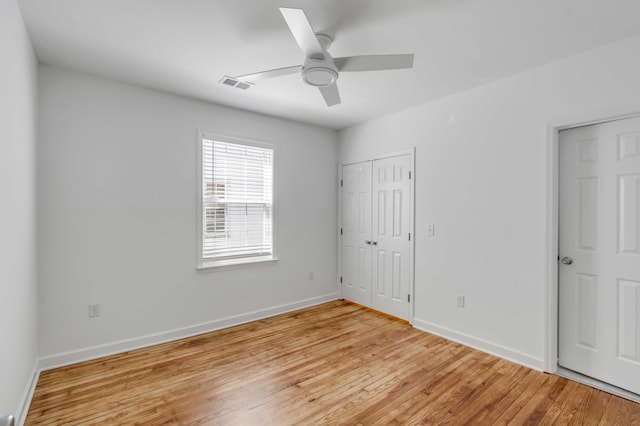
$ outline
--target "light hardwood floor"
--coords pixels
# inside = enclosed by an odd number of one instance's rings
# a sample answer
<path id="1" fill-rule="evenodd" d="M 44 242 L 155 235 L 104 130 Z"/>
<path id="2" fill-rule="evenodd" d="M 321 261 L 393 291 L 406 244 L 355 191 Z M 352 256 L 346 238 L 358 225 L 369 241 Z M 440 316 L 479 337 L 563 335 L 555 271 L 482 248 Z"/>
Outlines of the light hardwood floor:
<path id="1" fill-rule="evenodd" d="M 627 425 L 640 424 L 640 405 L 572 381 L 539 372 L 414 329 L 406 323 L 351 303 L 336 301 L 271 318 L 182 340 L 44 372 L 40 377 L 27 419 L 26 425 L 121 424 L 227 425 L 422 424 L 578 424 Z"/>

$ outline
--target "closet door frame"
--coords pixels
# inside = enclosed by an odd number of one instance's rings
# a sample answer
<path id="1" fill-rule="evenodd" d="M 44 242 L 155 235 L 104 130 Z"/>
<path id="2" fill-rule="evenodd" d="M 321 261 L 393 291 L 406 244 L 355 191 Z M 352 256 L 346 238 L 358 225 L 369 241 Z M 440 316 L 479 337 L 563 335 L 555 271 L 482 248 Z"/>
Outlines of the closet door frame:
<path id="1" fill-rule="evenodd" d="M 356 157 L 341 161 L 338 165 L 338 209 L 337 244 L 337 275 L 336 279 L 338 287 L 338 298 L 343 299 L 342 283 L 341 282 L 343 274 L 342 238 L 341 231 L 343 227 L 343 207 L 342 203 L 343 197 L 342 184 L 343 178 L 342 174 L 343 166 L 370 161 L 378 160 L 405 155 L 409 155 L 411 171 L 410 188 L 409 228 L 411 236 L 409 252 L 410 267 L 409 268 L 409 313 L 408 322 L 413 325 L 415 301 L 414 261 L 415 251 L 415 182 L 416 178 L 415 155 L 415 147 L 406 150 L 377 154 L 369 156 Z"/>

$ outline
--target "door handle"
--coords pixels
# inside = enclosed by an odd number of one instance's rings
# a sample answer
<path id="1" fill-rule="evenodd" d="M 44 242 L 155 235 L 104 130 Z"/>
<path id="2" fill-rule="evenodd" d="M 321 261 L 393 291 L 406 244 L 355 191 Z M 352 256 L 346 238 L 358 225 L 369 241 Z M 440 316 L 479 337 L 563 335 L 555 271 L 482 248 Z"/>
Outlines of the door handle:
<path id="1" fill-rule="evenodd" d="M 369 240 L 365 240 L 365 243 L 369 245 L 373 243 Z"/>
<path id="2" fill-rule="evenodd" d="M 573 259 L 570 257 L 566 256 L 561 259 L 561 263 L 565 265 L 571 265 L 573 263 Z"/>
<path id="3" fill-rule="evenodd" d="M 377 245 L 377 241 L 372 241 L 372 245 Z"/>

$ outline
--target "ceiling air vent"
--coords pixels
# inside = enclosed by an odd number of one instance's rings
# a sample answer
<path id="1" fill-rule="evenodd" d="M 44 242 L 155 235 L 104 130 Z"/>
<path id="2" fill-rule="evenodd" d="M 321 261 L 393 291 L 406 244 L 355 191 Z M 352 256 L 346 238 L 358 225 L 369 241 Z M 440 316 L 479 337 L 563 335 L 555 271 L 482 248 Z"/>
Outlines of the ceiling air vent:
<path id="1" fill-rule="evenodd" d="M 245 90 L 251 87 L 252 83 L 241 81 L 233 77 L 227 76 L 225 76 L 218 82 L 222 84 L 230 86 Z"/>

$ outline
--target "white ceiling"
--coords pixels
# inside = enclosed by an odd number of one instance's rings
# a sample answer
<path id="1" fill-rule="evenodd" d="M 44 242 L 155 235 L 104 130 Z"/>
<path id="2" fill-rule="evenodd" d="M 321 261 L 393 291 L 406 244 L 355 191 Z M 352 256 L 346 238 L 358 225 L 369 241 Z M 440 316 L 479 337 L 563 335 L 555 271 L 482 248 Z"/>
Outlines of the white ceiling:
<path id="1" fill-rule="evenodd" d="M 612 42 L 640 34 L 640 0 L 240 0 L 19 0 L 26 24 L 38 57 L 41 62 L 225 105 L 339 129 L 492 81 Z M 330 51 L 334 57 L 370 54 L 415 53 L 414 69 L 360 73 L 342 73 L 338 81 L 343 103 L 332 107 L 326 106 L 318 90 L 304 84 L 297 74 L 260 81 L 245 91 L 217 84 L 222 75 L 236 76 L 269 69 L 301 64 L 304 58 L 279 11 L 280 6 L 303 8 L 316 32 L 327 33 L 335 38 Z"/>

